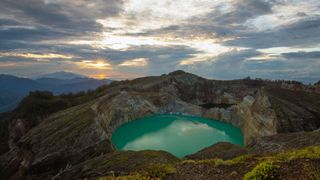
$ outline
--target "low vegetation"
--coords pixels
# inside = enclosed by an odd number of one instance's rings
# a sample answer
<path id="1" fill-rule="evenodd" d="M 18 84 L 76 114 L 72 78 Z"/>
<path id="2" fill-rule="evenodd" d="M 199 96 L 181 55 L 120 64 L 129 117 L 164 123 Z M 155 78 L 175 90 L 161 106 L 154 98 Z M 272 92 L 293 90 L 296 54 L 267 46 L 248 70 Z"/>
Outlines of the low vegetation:
<path id="1" fill-rule="evenodd" d="M 274 161 L 287 161 L 294 160 L 300 158 L 307 158 L 309 159 L 320 158 L 320 146 L 311 146 L 300 150 L 294 150 L 278 153 L 277 155 L 269 157 L 269 159 L 271 159 Z"/>
<path id="2" fill-rule="evenodd" d="M 174 166 L 170 164 L 159 164 L 155 163 L 157 164 L 152 164 L 150 165 L 145 169 L 139 172 L 135 172 L 129 175 L 119 176 L 109 175 L 111 176 L 100 177 L 99 180 L 151 180 L 164 179 L 167 175 L 172 174 L 176 172 L 176 170 Z"/>
<path id="3" fill-rule="evenodd" d="M 144 176 L 149 177 L 155 179 L 159 178 L 160 179 L 164 178 L 165 177 L 169 174 L 172 174 L 176 172 L 176 170 L 174 166 L 170 164 L 152 164 L 143 171 L 141 172 Z"/>
<path id="4" fill-rule="evenodd" d="M 295 178 L 299 178 L 294 175 L 290 177 L 290 171 L 297 171 L 296 167 L 303 178 L 318 180 L 320 176 L 319 166 L 317 164 L 320 157 L 320 146 L 312 146 L 301 149 L 285 151 L 278 153 L 264 155 L 262 154 L 252 155 L 248 154 L 239 156 L 230 160 L 216 159 L 194 160 L 184 160 L 177 164 L 162 163 L 160 164 L 154 163 L 139 171 L 132 172 L 127 175 L 112 175 L 99 178 L 102 180 L 128 180 L 126 179 L 134 180 L 143 179 L 147 180 L 152 179 L 160 179 L 191 178 L 198 174 L 192 174 L 200 172 L 206 174 L 205 170 L 211 173 L 207 177 L 219 179 L 223 178 L 228 179 L 260 180 L 282 179 L 284 176 L 288 179 Z M 296 163 L 295 167 L 291 166 Z M 216 174 L 213 172 L 220 172 Z M 204 179 L 206 175 L 201 178 Z"/>
<path id="5" fill-rule="evenodd" d="M 248 154 L 239 156 L 235 158 L 229 160 L 217 159 L 191 160 L 183 160 L 180 164 L 181 166 L 186 168 L 199 167 L 203 166 L 204 167 L 215 169 L 219 169 L 219 171 L 224 170 L 226 174 L 225 177 L 236 177 L 237 180 L 241 177 L 245 180 L 256 180 L 279 179 L 279 174 L 284 173 L 280 171 L 286 172 L 293 168 L 291 164 L 297 162 L 303 165 L 300 169 L 298 164 L 299 170 L 303 169 L 303 176 L 309 177 L 309 179 L 319 179 L 320 174 L 319 166 L 311 163 L 319 162 L 320 158 L 320 146 L 311 146 L 305 148 L 288 150 L 277 153 L 269 154 L 254 154 L 256 155 Z"/>
<path id="6" fill-rule="evenodd" d="M 221 165 L 231 165 L 241 163 L 253 157 L 253 155 L 247 154 L 246 155 L 242 155 L 235 158 L 229 160 L 225 160 L 218 158 L 213 159 L 197 160 L 185 160 L 181 162 L 184 164 L 211 164 L 216 166 Z"/>
<path id="7" fill-rule="evenodd" d="M 275 171 L 281 166 L 277 165 L 276 165 L 272 162 L 261 162 L 253 169 L 249 172 L 245 174 L 244 179 L 245 180 L 267 180 L 276 179 Z"/>

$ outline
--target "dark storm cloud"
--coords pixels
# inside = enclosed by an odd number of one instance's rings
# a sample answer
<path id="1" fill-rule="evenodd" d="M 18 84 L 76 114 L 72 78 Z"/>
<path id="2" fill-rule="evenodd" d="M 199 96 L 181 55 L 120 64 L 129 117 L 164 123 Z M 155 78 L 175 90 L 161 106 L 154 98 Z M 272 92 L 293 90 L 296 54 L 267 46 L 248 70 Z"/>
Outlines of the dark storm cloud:
<path id="1" fill-rule="evenodd" d="M 168 46 L 164 47 L 146 46 L 139 46 L 141 47 L 136 47 L 126 51 L 125 52 L 121 51 L 107 51 L 106 54 L 107 59 L 113 64 L 119 64 L 127 60 L 135 59 L 140 58 L 147 58 L 148 62 L 147 68 L 144 67 L 140 68 L 120 67 L 120 69 L 126 70 L 126 72 L 138 73 L 142 73 L 148 75 L 158 75 L 176 70 L 176 68 L 179 64 L 181 60 L 193 57 L 197 53 L 201 53 L 197 50 L 186 46 Z"/>
<path id="2" fill-rule="evenodd" d="M 10 57 L 6 56 L 2 57 L 0 55 L 0 62 L 3 63 L 26 63 L 24 62 L 32 63 L 36 61 L 34 59 L 30 59 L 21 57 Z"/>
<path id="3" fill-rule="evenodd" d="M 104 52 L 104 54 L 108 60 L 121 63 L 121 62 L 129 59 L 140 58 L 145 57 L 143 58 L 148 58 L 152 61 L 153 60 L 159 60 L 154 62 L 155 63 L 160 63 L 158 64 L 165 63 L 162 61 L 169 61 L 173 62 L 177 64 L 181 59 L 190 57 L 194 54 L 198 53 L 200 52 L 196 50 L 187 46 L 155 46 L 139 46 L 123 51 L 111 50 Z M 162 57 L 168 57 L 167 60 L 162 59 Z"/>
<path id="4" fill-rule="evenodd" d="M 43 44 L 41 45 L 36 45 L 27 41 L 13 40 L 1 40 L 0 47 L 0 51 L 4 51 L 4 52 L 17 50 L 22 49 L 28 51 L 33 50 L 37 50 L 41 51 L 47 48 L 51 47 L 53 46 Z M 2 36 L 1 33 L 0 36 Z M 26 37 L 27 39 L 29 38 L 27 37 Z"/>
<path id="5" fill-rule="evenodd" d="M 214 60 L 202 63 L 197 63 L 193 65 L 184 65 L 180 67 L 180 68 L 190 72 L 195 73 L 201 75 L 205 77 L 219 79 L 229 80 L 230 79 L 238 79 L 246 77 L 250 75 L 250 72 L 246 69 L 244 68 L 246 59 L 251 57 L 255 57 L 256 56 L 261 55 L 261 53 L 254 50 L 250 50 L 238 51 L 235 50 L 233 51 L 221 54 L 213 59 Z"/>
<path id="6" fill-rule="evenodd" d="M 8 29 L 0 30 L 0 37 L 1 41 L 6 41 L 13 40 L 11 41 L 20 40 L 18 41 L 28 40 L 32 41 L 45 40 L 59 38 L 65 37 L 69 35 L 70 35 L 70 33 L 52 30 L 53 29 L 43 28 L 37 28 L 33 29 L 23 28 L 12 28 Z"/>
<path id="7" fill-rule="evenodd" d="M 0 12 L 11 17 L 6 19 L 7 24 L 9 21 L 17 23 L 14 25 L 27 26 L 32 26 L 34 30 L 26 29 L 7 29 L 13 33 L 18 33 L 20 34 L 18 38 L 27 36 L 36 40 L 43 37 L 36 36 L 36 34 L 44 34 L 48 35 L 47 40 L 53 33 L 52 39 L 57 38 L 56 34 L 68 36 L 83 36 L 89 33 L 101 32 L 102 26 L 96 22 L 96 18 L 105 17 L 116 16 L 121 10 L 122 1 L 114 0 L 110 0 L 104 1 L 100 0 L 90 1 L 55 1 L 33 0 L 26 1 L 22 0 L 17 0 L 13 1 L 9 0 L 4 0 L 0 2 Z M 5 30 L 4 32 L 0 32 L 2 36 L 0 38 L 8 39 L 12 37 L 10 33 L 7 35 Z M 0 25 L 3 24 L 1 20 Z"/>
<path id="8" fill-rule="evenodd" d="M 227 79 L 244 78 L 250 76 L 253 78 L 281 79 L 292 79 L 300 81 L 307 83 L 312 83 L 318 81 L 320 74 L 319 70 L 320 68 L 319 59 L 314 57 L 318 56 L 318 52 L 304 53 L 308 55 L 303 58 L 291 58 L 293 57 L 297 57 L 299 53 L 287 53 L 282 55 L 275 59 L 255 60 L 250 60 L 250 58 L 267 55 L 252 49 L 251 50 L 237 51 L 236 50 L 229 52 L 221 54 L 215 58 L 211 61 L 203 63 L 198 63 L 194 65 L 181 66 L 182 69 L 207 77 L 213 77 L 219 79 Z"/>
<path id="9" fill-rule="evenodd" d="M 320 51 L 315 51 L 311 52 L 298 52 L 284 53 L 281 55 L 288 59 L 299 59 L 303 60 L 308 59 L 316 59 L 320 60 Z"/>
<path id="10" fill-rule="evenodd" d="M 63 10 L 63 6 L 57 5 L 45 4 L 44 1 L 38 0 L 22 1 L 24 0 L 17 0 L 13 1 L 5 0 L 1 2 L 1 7 L 5 9 L 9 13 L 15 13 L 15 15 L 19 17 L 18 18 L 23 16 L 25 19 L 30 20 L 36 23 L 45 24 L 64 24 L 70 22 L 71 20 L 68 16 Z"/>
<path id="11" fill-rule="evenodd" d="M 268 14 L 272 12 L 272 3 L 269 2 L 264 0 L 239 0 L 234 2 L 234 9 L 230 12 L 226 12 L 219 9 L 218 10 L 214 10 L 212 13 L 208 14 L 206 18 L 208 18 L 212 20 L 212 21 L 221 25 L 222 24 L 242 23 L 251 18 L 253 18 L 262 15 Z"/>
<path id="12" fill-rule="evenodd" d="M 312 83 L 318 81 L 320 74 L 319 69 L 320 67 L 318 59 L 288 59 L 284 58 L 284 59 L 260 61 L 254 62 L 256 61 L 250 61 L 245 63 L 244 69 L 250 74 L 254 74 L 255 77 L 259 77 L 273 79 L 291 79 L 304 82 L 305 83 Z"/>
<path id="13" fill-rule="evenodd" d="M 63 0 L 65 1 L 43 0 L 14 0 L 16 1 L 8 0 L 2 0 L 0 3 L 0 8 L 2 12 L 11 13 L 18 17 L 28 19 L 41 24 L 54 25 L 66 25 L 71 22 L 75 22 L 79 20 L 90 19 L 94 19 L 100 17 L 107 17 L 114 16 L 118 15 L 122 8 L 123 0 L 94 0 L 90 1 L 84 0 L 71 1 Z"/>
<path id="14" fill-rule="evenodd" d="M 283 26 L 277 29 L 258 32 L 243 32 L 238 34 L 241 38 L 229 41 L 225 43 L 225 45 L 240 46 L 244 47 L 261 48 L 267 48 L 285 46 L 310 46 L 319 44 L 320 40 L 320 17 L 316 18 L 310 19 L 304 19 L 294 23 Z"/>
<path id="15" fill-rule="evenodd" d="M 250 74 L 247 70 L 246 72 L 243 68 L 245 63 L 246 58 L 254 57 L 262 54 L 254 50 L 237 51 L 235 50 L 230 52 L 224 53 L 215 58 L 215 62 L 214 60 L 210 65 L 210 67 L 212 67 L 211 71 L 209 75 L 223 79 L 242 78 L 249 75 Z"/>
<path id="16" fill-rule="evenodd" d="M 162 74 L 166 72 L 174 71 L 179 64 L 181 60 L 193 57 L 195 54 L 200 53 L 198 50 L 185 46 L 170 46 L 172 47 L 160 48 L 159 47 L 160 53 L 157 53 L 157 49 L 154 49 L 154 51 L 150 52 L 150 56 L 148 57 L 150 60 L 148 72 L 149 75 L 156 74 Z"/>
<path id="17" fill-rule="evenodd" d="M 133 33 L 125 33 L 122 35 L 137 36 L 143 36 L 160 35 L 166 35 L 170 34 L 175 35 L 173 34 L 183 33 L 184 30 L 182 28 L 184 27 L 180 25 L 171 25 L 162 28 L 149 30 L 148 29 L 143 32 Z"/>
<path id="18" fill-rule="evenodd" d="M 67 39 L 77 39 L 75 38 L 87 39 L 93 36 L 93 34 L 102 32 L 102 28 L 101 24 L 96 23 L 96 19 L 114 16 L 118 15 L 122 8 L 123 1 L 115 0 L 95 0 L 90 2 L 85 0 L 73 1 L 68 1 L 30 0 L 26 1 L 22 0 L 2 0 L 0 3 L 0 11 L 1 15 L 0 22 L 0 52 L 35 53 L 45 53 L 68 54 L 72 54 L 74 58 L 73 61 L 78 61 L 89 56 L 90 54 L 94 54 L 94 49 L 88 45 L 72 45 L 60 44 Z M 35 59 L 28 59 L 16 57 L 1 57 L 0 62 L 36 62 Z M 54 41 L 50 43 L 42 42 L 47 40 Z M 54 60 L 49 62 L 54 64 Z M 57 40 L 61 40 L 59 43 Z"/>
<path id="19" fill-rule="evenodd" d="M 1 18 L 0 16 L 0 27 L 9 26 L 16 25 L 18 25 L 21 24 L 16 21 L 12 19 L 6 18 Z"/>

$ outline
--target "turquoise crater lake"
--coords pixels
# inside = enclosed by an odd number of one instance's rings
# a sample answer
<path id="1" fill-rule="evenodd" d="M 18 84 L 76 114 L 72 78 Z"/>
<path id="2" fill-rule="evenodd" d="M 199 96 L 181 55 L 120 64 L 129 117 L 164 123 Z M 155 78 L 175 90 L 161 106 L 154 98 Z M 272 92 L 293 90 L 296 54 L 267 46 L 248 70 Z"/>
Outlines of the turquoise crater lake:
<path id="1" fill-rule="evenodd" d="M 240 145 L 243 145 L 243 136 L 241 130 L 229 124 L 209 119 L 197 117 L 178 115 L 153 115 L 126 123 L 119 127 L 112 135 L 112 142 L 118 150 L 148 150 L 146 149 L 155 150 L 163 150 L 171 153 L 178 157 L 182 157 L 186 155 L 191 154 L 211 145 L 222 141 Z"/>

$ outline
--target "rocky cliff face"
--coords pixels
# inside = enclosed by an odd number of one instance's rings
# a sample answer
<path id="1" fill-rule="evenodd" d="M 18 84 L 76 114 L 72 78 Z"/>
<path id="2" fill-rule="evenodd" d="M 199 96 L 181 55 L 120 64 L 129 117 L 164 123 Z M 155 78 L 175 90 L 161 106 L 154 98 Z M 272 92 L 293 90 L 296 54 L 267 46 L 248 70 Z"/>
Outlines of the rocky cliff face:
<path id="1" fill-rule="evenodd" d="M 267 136 L 272 135 L 277 133 L 277 118 L 275 113 L 271 106 L 270 102 L 263 89 L 261 89 L 255 97 L 249 96 L 244 97 L 241 102 L 226 109 L 222 108 L 212 108 L 204 112 L 203 117 L 220 120 L 225 122 L 230 123 L 237 127 L 241 128 L 244 135 L 244 139 L 246 144 L 250 143 L 259 137 Z"/>
<path id="2" fill-rule="evenodd" d="M 108 138 L 111 138 L 111 133 L 119 126 L 123 124 L 132 120 L 156 113 L 157 110 L 155 106 L 147 100 L 142 97 L 142 94 L 136 93 L 129 93 L 125 91 L 121 91 L 115 96 L 111 98 L 107 97 L 102 98 L 93 106 L 97 114 L 96 118 L 107 134 Z"/>
<path id="3" fill-rule="evenodd" d="M 43 179 L 58 175 L 60 170 L 65 170 L 82 162 L 99 157 L 104 154 L 108 154 L 115 151 L 111 141 L 112 132 L 121 125 L 127 122 L 153 114 L 164 113 L 180 113 L 214 119 L 230 123 L 237 127 L 241 128 L 247 145 L 258 145 L 266 137 L 275 136 L 279 133 L 310 131 L 320 128 L 320 95 L 315 93 L 302 90 L 292 90 L 281 88 L 281 84 L 251 80 L 218 81 L 205 79 L 182 71 L 177 71 L 168 75 L 140 78 L 130 81 L 115 82 L 104 88 L 100 96 L 80 105 L 57 112 L 42 120 L 40 124 L 28 131 L 24 131 L 8 152 L 0 156 L 0 177 L 28 177 L 34 179 Z M 114 156 L 105 155 L 109 158 Z"/>
<path id="4" fill-rule="evenodd" d="M 275 111 L 271 108 L 271 104 L 268 98 L 265 93 L 263 87 L 257 94 L 254 101 L 251 104 L 249 99 L 248 101 L 247 99 L 248 103 L 240 104 L 240 112 L 242 111 L 241 108 L 243 109 L 244 113 L 242 117 L 244 123 L 241 128 L 243 129 L 244 136 L 246 144 L 247 144 L 255 140 L 256 138 L 266 136 L 272 135 L 277 133 L 277 119 Z"/>
<path id="5" fill-rule="evenodd" d="M 320 99 L 319 94 L 302 91 L 293 91 L 284 89 L 274 88 L 267 88 L 267 94 L 270 100 L 272 107 L 276 113 L 278 121 L 277 122 L 277 129 L 279 133 L 291 132 L 306 131 L 310 131 L 318 129 L 320 125 Z"/>
<path id="6" fill-rule="evenodd" d="M 159 113 L 181 113 L 195 116 L 199 116 L 219 120 L 230 123 L 237 127 L 241 128 L 244 134 L 245 142 L 249 143 L 259 137 L 277 134 L 277 118 L 266 93 L 262 87 L 249 87 L 248 85 L 238 82 L 231 83 L 227 82 L 210 81 L 190 74 L 180 72 L 172 74 L 168 76 L 147 78 L 135 82 L 136 80 L 127 85 L 127 87 L 122 87 L 119 93 L 111 97 L 107 96 L 99 100 L 95 105 L 99 116 L 99 121 L 109 135 L 119 126 L 126 122 L 152 114 Z M 228 105 L 225 107 L 217 107 L 205 108 L 200 105 L 209 103 L 218 106 L 221 104 Z"/>
<path id="7" fill-rule="evenodd" d="M 120 93 L 108 99 L 101 98 L 97 106 L 98 111 L 101 116 L 100 121 L 110 134 L 120 125 L 131 120 L 156 113 L 180 113 L 214 119 L 230 123 L 242 129 L 246 144 L 252 143 L 257 138 L 276 134 L 282 132 L 288 132 L 309 131 L 314 130 L 320 127 L 319 104 L 320 95 L 306 91 L 294 89 L 295 90 L 282 89 L 283 84 L 271 83 L 263 83 L 252 80 L 216 81 L 208 80 L 182 71 L 178 71 L 164 76 L 140 78 L 124 84 L 120 89 Z"/>

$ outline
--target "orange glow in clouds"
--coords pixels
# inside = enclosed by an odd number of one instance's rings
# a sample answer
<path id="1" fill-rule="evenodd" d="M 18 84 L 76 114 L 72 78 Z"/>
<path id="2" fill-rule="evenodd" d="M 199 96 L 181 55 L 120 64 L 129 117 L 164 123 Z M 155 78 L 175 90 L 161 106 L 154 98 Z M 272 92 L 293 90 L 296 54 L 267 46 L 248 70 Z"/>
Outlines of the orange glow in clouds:
<path id="1" fill-rule="evenodd" d="M 94 74 L 90 75 L 91 78 L 98 79 L 106 79 L 107 77 L 107 75 L 105 74 Z"/>

